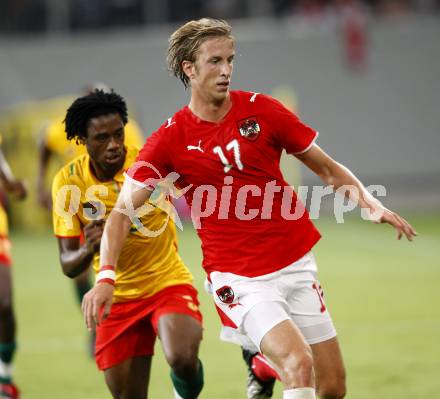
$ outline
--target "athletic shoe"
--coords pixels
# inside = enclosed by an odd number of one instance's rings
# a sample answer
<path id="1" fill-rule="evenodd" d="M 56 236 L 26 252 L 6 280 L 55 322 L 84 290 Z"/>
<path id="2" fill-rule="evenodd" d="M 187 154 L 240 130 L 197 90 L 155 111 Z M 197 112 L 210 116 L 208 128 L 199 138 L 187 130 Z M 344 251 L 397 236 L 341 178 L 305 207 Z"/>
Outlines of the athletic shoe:
<path id="1" fill-rule="evenodd" d="M 261 381 L 254 373 L 252 367 L 252 360 L 256 353 L 247 350 L 242 347 L 242 354 L 245 361 L 248 369 L 247 390 L 247 399 L 265 399 L 272 398 L 274 385 L 275 385 L 275 379 L 271 379 L 267 381 Z"/>
<path id="2" fill-rule="evenodd" d="M 1 384 L 0 382 L 0 399 L 19 399 L 20 397 L 20 393 L 16 385 L 12 383 L 6 384 Z"/>

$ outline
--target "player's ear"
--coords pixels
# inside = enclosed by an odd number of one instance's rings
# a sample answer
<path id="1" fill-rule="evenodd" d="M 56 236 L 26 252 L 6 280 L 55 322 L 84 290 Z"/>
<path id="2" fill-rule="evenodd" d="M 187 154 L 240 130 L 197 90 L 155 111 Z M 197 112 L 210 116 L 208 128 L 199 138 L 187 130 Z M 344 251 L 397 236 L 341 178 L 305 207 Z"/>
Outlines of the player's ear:
<path id="1" fill-rule="evenodd" d="M 190 80 L 193 78 L 194 78 L 194 63 L 190 61 L 186 60 L 185 59 L 182 63 L 182 69 L 185 74 Z"/>
<path id="2" fill-rule="evenodd" d="M 86 137 L 80 136 L 78 136 L 77 141 L 80 144 L 85 145 L 86 143 Z"/>

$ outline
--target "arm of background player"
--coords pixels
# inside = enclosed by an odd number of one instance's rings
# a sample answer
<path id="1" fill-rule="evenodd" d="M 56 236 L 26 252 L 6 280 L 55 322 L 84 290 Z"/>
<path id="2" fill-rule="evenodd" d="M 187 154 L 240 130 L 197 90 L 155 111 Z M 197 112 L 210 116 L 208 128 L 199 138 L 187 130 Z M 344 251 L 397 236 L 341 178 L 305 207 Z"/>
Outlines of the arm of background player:
<path id="1" fill-rule="evenodd" d="M 129 216 L 129 212 L 137 209 L 143 205 L 150 197 L 151 191 L 145 188 L 142 188 L 126 178 L 114 208 L 111 212 L 105 224 L 104 232 L 102 237 L 100 251 L 100 265 L 105 266 L 109 265 L 117 267 L 117 261 L 129 231 L 132 222 Z M 104 282 L 98 284 L 84 296 L 82 306 L 86 325 L 89 330 L 93 329 L 95 325 L 99 325 L 101 308 L 104 307 L 102 315 L 102 319 L 106 318 L 110 312 L 112 301 L 114 286 Z"/>
<path id="2" fill-rule="evenodd" d="M 46 140 L 42 139 L 39 146 L 39 158 L 38 162 L 37 185 L 37 196 L 39 204 L 43 207 L 49 210 L 52 208 L 52 202 L 50 192 L 46 188 L 45 183 L 49 162 L 53 154 L 46 144 Z"/>
<path id="3" fill-rule="evenodd" d="M 398 214 L 391 211 L 384 207 L 382 203 L 371 195 L 364 186 L 349 169 L 334 160 L 329 156 L 318 146 L 315 143 L 309 150 L 304 153 L 295 156 L 321 178 L 326 184 L 334 186 L 335 190 L 343 186 L 347 189 L 344 194 L 361 207 L 368 209 L 373 218 L 372 221 L 376 223 L 387 223 L 393 226 L 398 232 L 398 240 L 404 234 L 410 242 L 417 235 L 412 226 Z M 376 219 L 373 215 L 378 215 Z"/>
<path id="4" fill-rule="evenodd" d="M 84 244 L 81 245 L 79 237 L 58 237 L 58 243 L 61 266 L 64 274 L 71 278 L 75 278 L 89 267 L 95 254 L 98 253 L 104 226 L 104 220 L 98 220 L 90 222 L 84 229 Z"/>
<path id="5" fill-rule="evenodd" d="M 27 190 L 25 185 L 23 181 L 16 179 L 2 151 L 0 149 L 0 178 L 6 190 L 16 196 L 17 199 L 21 200 L 27 197 Z"/>

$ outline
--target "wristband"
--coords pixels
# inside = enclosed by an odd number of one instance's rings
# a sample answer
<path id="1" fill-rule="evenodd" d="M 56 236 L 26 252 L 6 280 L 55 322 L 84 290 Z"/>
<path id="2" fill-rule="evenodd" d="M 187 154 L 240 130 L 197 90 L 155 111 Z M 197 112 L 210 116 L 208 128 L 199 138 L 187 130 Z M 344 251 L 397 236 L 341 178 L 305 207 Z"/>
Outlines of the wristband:
<path id="1" fill-rule="evenodd" d="M 116 274 L 115 271 L 115 267 L 111 265 L 105 265 L 100 268 L 96 279 L 97 283 L 105 282 L 110 284 L 115 285 Z"/>
<path id="2" fill-rule="evenodd" d="M 114 280 L 110 278 L 103 278 L 99 280 L 98 279 L 97 284 L 106 283 L 107 283 L 114 286 L 115 284 L 115 280 Z"/>

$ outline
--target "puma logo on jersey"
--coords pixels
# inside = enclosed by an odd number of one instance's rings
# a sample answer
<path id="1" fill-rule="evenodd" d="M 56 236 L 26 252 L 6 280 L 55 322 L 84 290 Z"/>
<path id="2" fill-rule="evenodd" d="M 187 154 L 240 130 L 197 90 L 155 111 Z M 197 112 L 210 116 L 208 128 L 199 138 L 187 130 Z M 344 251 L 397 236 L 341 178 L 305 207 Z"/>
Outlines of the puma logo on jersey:
<path id="1" fill-rule="evenodd" d="M 256 101 L 255 100 L 258 94 L 261 94 L 259 93 L 254 93 L 250 99 L 250 103 L 251 101 L 252 103 Z"/>
<path id="2" fill-rule="evenodd" d="M 177 122 L 173 121 L 172 120 L 171 116 L 169 119 L 168 117 L 167 124 L 165 127 L 166 128 L 168 128 Z"/>
<path id="3" fill-rule="evenodd" d="M 203 140 L 199 140 L 198 146 L 190 145 L 187 146 L 187 150 L 189 151 L 192 150 L 196 150 L 201 152 L 204 153 L 204 151 L 201 147 L 201 141 Z"/>

